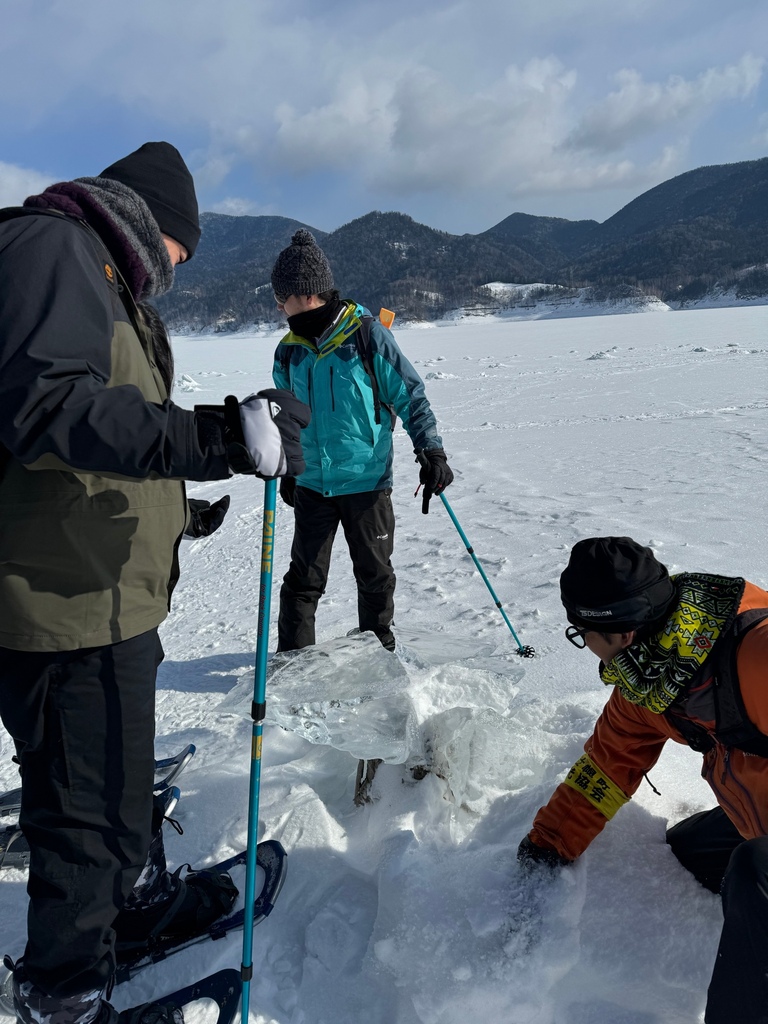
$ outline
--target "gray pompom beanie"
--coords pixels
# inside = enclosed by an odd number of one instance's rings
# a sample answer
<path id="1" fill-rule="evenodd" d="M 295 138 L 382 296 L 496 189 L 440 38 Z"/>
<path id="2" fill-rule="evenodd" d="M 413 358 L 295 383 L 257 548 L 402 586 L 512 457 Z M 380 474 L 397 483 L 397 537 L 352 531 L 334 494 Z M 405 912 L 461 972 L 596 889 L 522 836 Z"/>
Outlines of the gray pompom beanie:
<path id="1" fill-rule="evenodd" d="M 318 245 L 312 233 L 305 229 L 299 229 L 293 236 L 290 245 L 281 251 L 275 263 L 271 277 L 271 284 L 276 295 L 286 297 L 290 295 L 314 295 L 331 290 L 334 286 L 332 271 L 325 255 Z"/>

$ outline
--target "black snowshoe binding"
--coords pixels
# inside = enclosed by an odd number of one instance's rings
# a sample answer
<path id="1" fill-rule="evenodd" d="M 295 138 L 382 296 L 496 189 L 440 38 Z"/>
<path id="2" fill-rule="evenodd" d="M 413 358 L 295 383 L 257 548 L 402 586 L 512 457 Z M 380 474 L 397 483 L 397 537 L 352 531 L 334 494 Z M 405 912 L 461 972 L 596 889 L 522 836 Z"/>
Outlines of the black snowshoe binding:
<path id="1" fill-rule="evenodd" d="M 183 1010 L 179 1007 L 160 1003 L 147 1003 L 124 1011 L 118 1014 L 113 1011 L 114 1017 L 104 1021 L 103 1024 L 184 1024 Z M 102 1024 L 102 1020 L 98 1020 L 95 1024 Z"/>
<path id="2" fill-rule="evenodd" d="M 92 1024 L 184 1024 L 184 1006 L 201 999 L 213 1000 L 219 1009 L 216 1024 L 232 1024 L 238 1009 L 242 988 L 240 974 L 234 970 L 222 970 L 189 986 L 151 1002 L 143 1003 L 119 1012 L 97 992 L 61 1000 L 52 1000 L 48 1010 L 45 1005 L 46 997 L 39 990 L 29 989 L 22 961 L 13 962 L 7 955 L 3 960 L 7 973 L 0 988 L 0 1012 L 23 1024 L 50 1024 L 54 1021 L 66 1021 L 76 1024 L 81 1020 L 92 1019 Z M 101 1003 L 94 1018 L 95 999 Z M 30 996 L 36 1009 L 28 1008 Z"/>
<path id="3" fill-rule="evenodd" d="M 156 946 L 162 945 L 169 939 L 184 941 L 204 933 L 218 920 L 230 912 L 238 895 L 238 890 L 228 873 L 213 869 L 189 870 L 183 879 L 180 874 L 187 865 L 183 865 L 168 877 L 169 893 L 167 898 L 147 905 L 123 908 L 115 921 L 114 927 L 117 935 L 116 956 L 118 963 L 133 961 L 139 951 L 151 953 Z"/>

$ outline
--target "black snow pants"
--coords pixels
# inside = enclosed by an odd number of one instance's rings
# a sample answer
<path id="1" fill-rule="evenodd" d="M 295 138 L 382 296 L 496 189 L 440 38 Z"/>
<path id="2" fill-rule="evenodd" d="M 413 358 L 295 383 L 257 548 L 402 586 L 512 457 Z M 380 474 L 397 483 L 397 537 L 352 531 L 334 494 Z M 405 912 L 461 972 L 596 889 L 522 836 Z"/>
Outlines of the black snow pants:
<path id="1" fill-rule="evenodd" d="M 768 1024 L 768 836 L 745 840 L 720 807 L 691 816 L 668 830 L 667 841 L 680 861 L 705 887 L 722 896 L 724 923 L 708 994 L 705 1024 Z"/>
<path id="2" fill-rule="evenodd" d="M 352 561 L 358 594 L 358 624 L 361 631 L 373 631 L 387 649 L 394 650 L 394 637 L 391 631 L 394 608 L 395 574 L 390 561 L 393 549 L 395 521 L 390 489 L 331 497 L 326 497 L 310 489 L 298 486 L 295 490 L 295 526 L 290 565 L 281 589 L 278 625 L 278 650 L 286 652 L 315 644 L 315 616 L 318 603 L 326 587 L 333 543 L 338 526 L 342 525 Z"/>
<path id="3" fill-rule="evenodd" d="M 114 920 L 144 867 L 150 843 L 153 805 L 155 679 L 162 652 L 156 628 L 136 637 L 109 646 L 54 653 L 19 652 L 0 647 L 0 718 L 15 743 L 21 766 L 22 798 L 20 825 L 30 845 L 28 937 L 23 969 L 29 981 L 50 995 L 61 998 L 104 988 L 114 971 Z"/>

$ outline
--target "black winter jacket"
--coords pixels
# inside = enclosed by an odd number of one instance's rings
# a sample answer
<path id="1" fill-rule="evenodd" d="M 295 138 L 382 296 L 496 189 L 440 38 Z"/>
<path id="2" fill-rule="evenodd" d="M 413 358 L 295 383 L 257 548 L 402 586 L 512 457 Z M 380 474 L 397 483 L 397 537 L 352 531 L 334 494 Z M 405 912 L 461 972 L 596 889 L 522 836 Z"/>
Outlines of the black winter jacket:
<path id="1" fill-rule="evenodd" d="M 26 212 L 6 220 L 0 211 L 0 462 L 0 645 L 27 651 L 70 650 L 125 640 L 157 625 L 167 614 L 169 594 L 175 580 L 175 550 L 186 520 L 183 479 L 206 480 L 230 476 L 221 431 L 169 401 L 152 349 L 151 337 L 107 250 L 84 224 L 56 213 Z"/>

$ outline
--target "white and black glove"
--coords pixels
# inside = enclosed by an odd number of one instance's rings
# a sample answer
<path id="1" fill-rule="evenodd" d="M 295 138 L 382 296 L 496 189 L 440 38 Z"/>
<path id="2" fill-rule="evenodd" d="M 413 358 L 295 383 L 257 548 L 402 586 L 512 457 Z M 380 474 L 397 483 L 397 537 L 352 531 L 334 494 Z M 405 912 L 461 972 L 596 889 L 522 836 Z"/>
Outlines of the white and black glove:
<path id="1" fill-rule="evenodd" d="M 289 391 L 282 389 L 265 389 L 240 401 L 233 396 L 227 396 L 225 403 L 227 458 L 234 473 L 254 474 L 265 479 L 287 476 L 298 476 L 306 470 L 301 444 L 301 430 L 309 424 L 311 417 L 310 409 Z"/>

